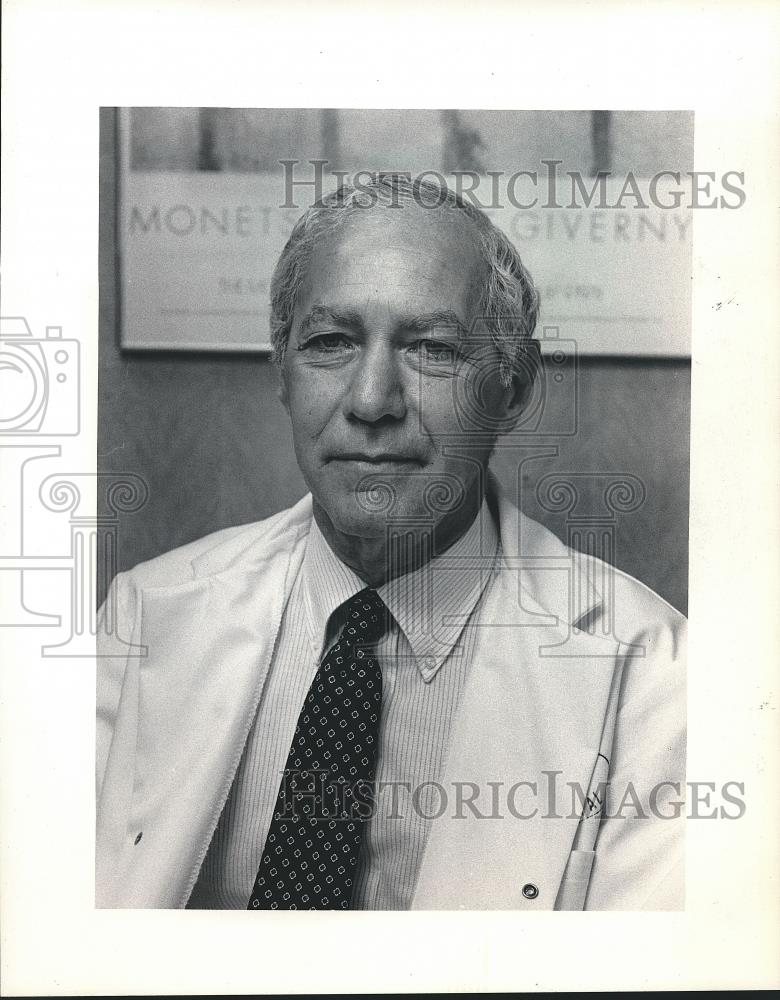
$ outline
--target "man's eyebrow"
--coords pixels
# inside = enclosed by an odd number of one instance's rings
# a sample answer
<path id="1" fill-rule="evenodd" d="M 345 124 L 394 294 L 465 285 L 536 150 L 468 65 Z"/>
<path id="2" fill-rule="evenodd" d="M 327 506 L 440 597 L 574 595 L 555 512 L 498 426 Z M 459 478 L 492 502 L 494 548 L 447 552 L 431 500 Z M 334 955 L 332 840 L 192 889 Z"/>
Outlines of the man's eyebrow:
<path id="1" fill-rule="evenodd" d="M 418 332 L 426 332 L 438 327 L 444 327 L 455 328 L 459 334 L 467 332 L 466 326 L 454 311 L 448 310 L 438 310 L 428 313 L 406 317 L 398 324 L 400 328 Z"/>
<path id="2" fill-rule="evenodd" d="M 300 335 L 304 335 L 317 324 L 326 323 L 343 328 L 360 332 L 364 330 L 363 319 L 359 312 L 351 309 L 319 305 L 314 305 L 302 321 L 300 327 Z M 396 324 L 398 329 L 415 332 L 429 332 L 438 327 L 454 328 L 459 334 L 466 333 L 466 326 L 454 311 L 445 309 L 402 317 Z"/>
<path id="3" fill-rule="evenodd" d="M 352 330 L 363 330 L 363 322 L 359 313 L 353 310 L 319 305 L 314 305 L 301 322 L 300 331 L 301 335 L 307 333 L 310 328 L 320 323 L 328 323 Z"/>

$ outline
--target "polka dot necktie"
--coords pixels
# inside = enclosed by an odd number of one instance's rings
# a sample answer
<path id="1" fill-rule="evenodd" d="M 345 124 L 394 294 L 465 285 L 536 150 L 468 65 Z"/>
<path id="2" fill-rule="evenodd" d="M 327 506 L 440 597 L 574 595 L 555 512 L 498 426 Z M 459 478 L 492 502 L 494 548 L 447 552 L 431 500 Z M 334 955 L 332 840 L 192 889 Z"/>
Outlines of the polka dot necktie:
<path id="1" fill-rule="evenodd" d="M 388 610 L 374 590 L 364 589 L 340 607 L 346 619 L 335 645 L 324 656 L 308 692 L 294 734 L 248 909 L 349 909 L 364 825 L 371 808 L 382 691 L 381 667 L 370 649 L 386 629 Z"/>

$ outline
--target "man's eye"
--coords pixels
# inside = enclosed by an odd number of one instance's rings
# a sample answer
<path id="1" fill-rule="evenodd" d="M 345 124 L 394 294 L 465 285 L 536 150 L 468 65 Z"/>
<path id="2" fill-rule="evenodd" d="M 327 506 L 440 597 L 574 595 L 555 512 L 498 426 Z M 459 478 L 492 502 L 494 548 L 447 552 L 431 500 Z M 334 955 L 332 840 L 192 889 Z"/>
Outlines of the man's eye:
<path id="1" fill-rule="evenodd" d="M 412 353 L 416 353 L 422 363 L 441 365 L 451 364 L 455 358 L 455 350 L 451 345 L 437 341 L 427 340 L 420 340 L 411 345 Z"/>
<path id="2" fill-rule="evenodd" d="M 343 334 L 337 333 L 329 333 L 314 336 L 308 339 L 304 344 L 300 350 L 306 349 L 325 354 L 340 352 L 351 347 L 349 340 Z"/>

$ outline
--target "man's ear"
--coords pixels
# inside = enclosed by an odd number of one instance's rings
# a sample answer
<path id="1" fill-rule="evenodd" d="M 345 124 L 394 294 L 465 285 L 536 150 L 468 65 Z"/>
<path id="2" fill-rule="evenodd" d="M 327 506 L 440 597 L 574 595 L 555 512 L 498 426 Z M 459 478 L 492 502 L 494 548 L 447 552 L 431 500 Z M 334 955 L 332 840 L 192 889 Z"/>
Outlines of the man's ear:
<path id="1" fill-rule="evenodd" d="M 513 373 L 510 385 L 506 387 L 505 404 L 507 418 L 516 422 L 530 402 L 533 392 L 535 380 L 539 377 L 542 365 L 542 360 L 538 340 L 528 341 Z"/>
<path id="2" fill-rule="evenodd" d="M 286 381 L 284 374 L 281 370 L 279 373 L 279 383 L 277 391 L 277 395 L 279 400 L 289 415 L 289 399 Z"/>

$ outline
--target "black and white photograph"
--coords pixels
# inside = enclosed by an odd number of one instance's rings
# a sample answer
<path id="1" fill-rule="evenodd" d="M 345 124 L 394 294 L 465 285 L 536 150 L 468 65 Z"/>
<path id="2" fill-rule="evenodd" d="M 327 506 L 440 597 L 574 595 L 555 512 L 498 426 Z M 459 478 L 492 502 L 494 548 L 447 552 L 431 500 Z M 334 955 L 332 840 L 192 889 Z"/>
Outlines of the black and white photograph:
<path id="1" fill-rule="evenodd" d="M 99 619 L 96 905 L 222 909 L 680 909 L 684 906 L 685 698 L 690 351 L 692 112 L 132 108 L 103 111 L 106 218 L 103 302 L 118 322 L 101 330 L 98 475 L 133 467 L 148 499 L 121 527 L 116 570 Z M 719 198 L 739 199 L 738 178 L 724 178 Z"/>
<path id="2" fill-rule="evenodd" d="M 2 689 L 0 906 L 4 995 L 224 995 L 729 989 L 777 986 L 777 686 L 777 304 L 778 16 L 764 3 L 697 9 L 492 5 L 478 12 L 427 5 L 390 11 L 247 1 L 103 7 L 6 4 L 0 408 Z"/>

